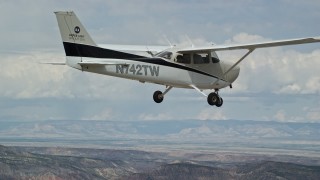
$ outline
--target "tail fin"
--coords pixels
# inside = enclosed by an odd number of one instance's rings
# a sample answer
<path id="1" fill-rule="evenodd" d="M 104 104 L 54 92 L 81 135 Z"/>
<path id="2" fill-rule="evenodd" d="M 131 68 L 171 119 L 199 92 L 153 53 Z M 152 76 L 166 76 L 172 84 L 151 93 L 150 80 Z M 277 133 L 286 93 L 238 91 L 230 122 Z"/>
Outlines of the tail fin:
<path id="1" fill-rule="evenodd" d="M 66 55 L 66 64 L 74 68 L 82 70 L 81 61 L 82 63 L 83 58 L 115 58 L 119 59 L 138 58 L 143 57 L 138 55 L 122 52 L 120 52 L 115 50 L 105 49 L 97 46 L 88 33 L 77 17 L 74 12 L 55 12 L 57 19 Z"/>
<path id="2" fill-rule="evenodd" d="M 74 12 L 70 11 L 72 12 L 55 12 L 59 27 L 61 36 L 63 41 L 64 42 L 68 42 L 77 44 L 81 44 L 93 46 L 96 46 L 96 44 L 92 39 L 89 34 L 79 20 Z"/>

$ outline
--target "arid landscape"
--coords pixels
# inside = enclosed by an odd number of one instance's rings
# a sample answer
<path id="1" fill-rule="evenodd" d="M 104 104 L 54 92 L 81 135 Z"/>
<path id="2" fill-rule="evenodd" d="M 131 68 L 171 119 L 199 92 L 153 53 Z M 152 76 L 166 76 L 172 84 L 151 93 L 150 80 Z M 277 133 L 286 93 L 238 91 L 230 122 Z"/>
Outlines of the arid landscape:
<path id="1" fill-rule="evenodd" d="M 320 158 L 315 159 L 311 158 L 292 156 L 273 156 L 233 153 L 199 153 L 181 152 L 177 151 L 173 152 L 152 152 L 128 150 L 95 149 L 79 148 L 61 148 L 53 147 L 49 148 L 37 147 L 10 147 L 0 146 L 0 179 L 320 179 Z"/>
<path id="2" fill-rule="evenodd" d="M 18 122 L 3 122 L 0 141 L 4 146 L 0 146 L 0 179 L 316 179 L 320 178 L 319 123 L 290 123 L 247 121 L 190 121 L 141 121 L 127 122 L 97 121 L 64 121 Z"/>

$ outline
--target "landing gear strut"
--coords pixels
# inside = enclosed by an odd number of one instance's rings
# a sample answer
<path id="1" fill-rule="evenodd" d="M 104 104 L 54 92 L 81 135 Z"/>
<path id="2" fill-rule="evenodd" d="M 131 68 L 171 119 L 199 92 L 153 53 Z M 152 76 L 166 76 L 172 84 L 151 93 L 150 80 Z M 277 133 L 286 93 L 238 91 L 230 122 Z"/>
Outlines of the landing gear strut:
<path id="1" fill-rule="evenodd" d="M 216 92 L 210 93 L 207 98 L 207 100 L 208 104 L 212 106 L 214 105 L 218 107 L 221 107 L 223 103 L 223 99 L 219 96 L 217 90 Z"/>
<path id="2" fill-rule="evenodd" d="M 172 86 L 168 86 L 166 90 L 162 93 L 161 91 L 155 91 L 153 95 L 153 100 L 157 103 L 161 103 L 163 101 L 164 97 L 164 95 L 172 89 Z"/>

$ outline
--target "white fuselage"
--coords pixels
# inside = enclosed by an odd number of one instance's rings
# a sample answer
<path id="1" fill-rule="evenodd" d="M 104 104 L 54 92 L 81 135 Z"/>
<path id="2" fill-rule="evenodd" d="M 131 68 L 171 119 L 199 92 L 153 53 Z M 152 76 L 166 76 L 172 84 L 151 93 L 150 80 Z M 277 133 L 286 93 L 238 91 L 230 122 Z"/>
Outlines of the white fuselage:
<path id="1" fill-rule="evenodd" d="M 88 64 L 79 66 L 78 62 L 86 62 L 97 61 L 97 58 L 77 57 L 67 57 L 67 64 L 72 67 L 84 71 L 112 76 L 134 80 L 142 82 L 148 82 L 182 88 L 191 88 L 191 85 L 195 86 L 200 89 L 220 89 L 229 86 L 239 76 L 239 69 L 238 67 L 234 69 L 226 75 L 223 75 L 225 71 L 231 67 L 231 65 L 222 62 L 205 64 L 183 64 L 169 61 L 169 60 L 161 58 L 160 62 L 156 63 L 159 59 L 155 59 L 155 64 L 151 58 L 150 63 L 137 60 L 125 59 L 99 59 L 99 61 L 107 61 L 115 64 L 100 66 L 102 65 L 92 65 Z"/>

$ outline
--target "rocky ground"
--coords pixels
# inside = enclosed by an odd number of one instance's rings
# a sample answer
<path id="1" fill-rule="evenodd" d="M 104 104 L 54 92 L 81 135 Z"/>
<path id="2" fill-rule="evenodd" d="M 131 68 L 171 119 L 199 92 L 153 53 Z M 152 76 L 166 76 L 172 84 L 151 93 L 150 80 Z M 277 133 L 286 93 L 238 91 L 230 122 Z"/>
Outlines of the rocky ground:
<path id="1" fill-rule="evenodd" d="M 245 154 L 215 153 L 187 152 L 149 152 L 130 150 L 122 150 L 75 148 L 60 148 L 52 147 L 48 148 L 34 147 L 10 147 L 0 146 L 0 179 L 140 179 L 243 179 L 320 179 L 320 171 L 319 160 L 310 158 L 293 156 L 272 156 Z"/>

